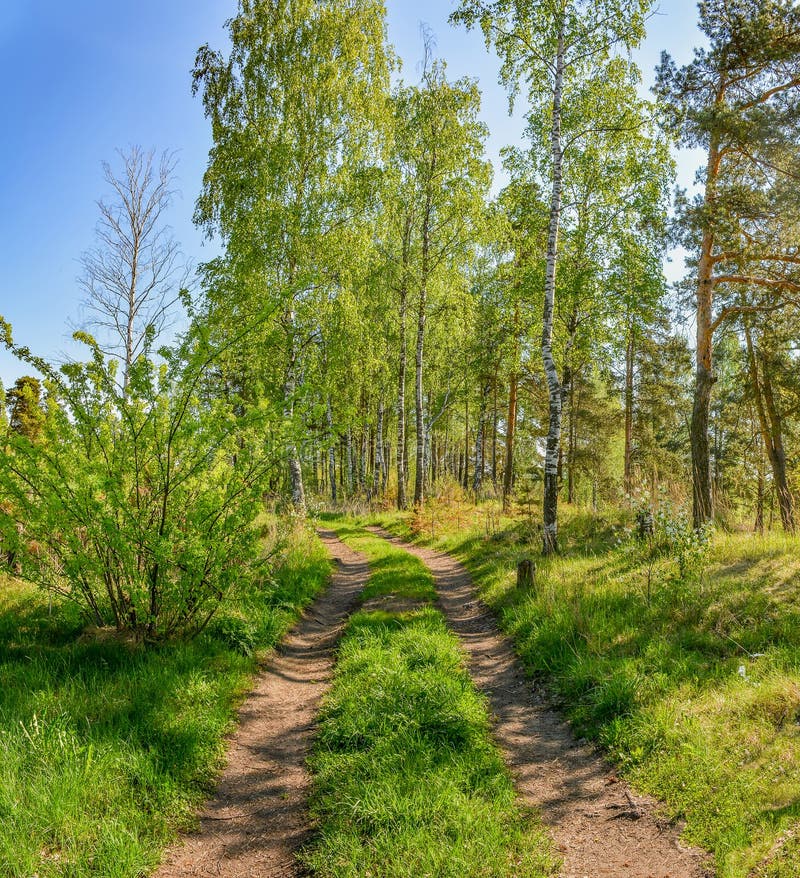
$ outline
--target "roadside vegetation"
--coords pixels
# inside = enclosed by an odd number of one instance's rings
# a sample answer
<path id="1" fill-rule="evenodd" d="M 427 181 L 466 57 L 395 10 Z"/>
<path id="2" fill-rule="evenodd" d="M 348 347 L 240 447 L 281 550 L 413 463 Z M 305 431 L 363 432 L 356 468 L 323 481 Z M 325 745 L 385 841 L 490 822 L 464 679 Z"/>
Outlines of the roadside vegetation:
<path id="1" fill-rule="evenodd" d="M 554 874 L 555 862 L 547 839 L 535 815 L 515 802 L 514 790 L 500 754 L 491 741 L 485 699 L 476 692 L 463 665 L 463 657 L 456 638 L 447 629 L 443 616 L 431 603 L 435 596 L 431 575 L 420 561 L 346 521 L 325 519 L 350 546 L 367 555 L 374 572 L 365 590 L 363 608 L 349 620 L 339 651 L 333 686 L 325 701 L 311 766 L 315 777 L 311 811 L 317 822 L 317 835 L 303 859 L 322 878 L 352 876 L 487 878 L 524 875 L 532 878 Z"/>
<path id="2" fill-rule="evenodd" d="M 653 540 L 640 541 L 614 517 L 569 511 L 560 556 L 537 560 L 534 587 L 517 586 L 516 564 L 529 553 L 531 523 L 499 518 L 483 509 L 456 504 L 417 516 L 385 514 L 373 519 L 397 533 L 453 553 L 465 563 L 532 676 L 543 681 L 579 736 L 602 744 L 628 781 L 665 802 L 666 817 L 685 821 L 684 839 L 714 852 L 719 878 L 794 878 L 798 874 L 800 810 L 800 558 L 796 539 L 782 534 L 716 533 L 693 559 L 681 558 L 686 549 L 657 530 Z"/>
<path id="3" fill-rule="evenodd" d="M 194 270 L 166 224 L 177 190 L 175 155 L 131 147 L 106 166 L 94 242 L 80 259 L 82 362 L 42 357 L 11 330 L 20 311 L 10 296 L 0 316 L 0 345 L 19 365 L 0 398 L 0 878 L 131 878 L 147 872 L 211 787 L 236 710 L 258 661 L 323 584 L 331 568 L 318 541 L 298 530 L 281 565 L 263 551 L 264 501 L 288 528 L 315 509 L 401 509 L 378 520 L 463 558 L 531 673 L 545 681 L 578 734 L 600 743 L 634 785 L 663 799 L 668 817 L 686 820 L 685 839 L 713 850 L 721 878 L 796 878 L 800 869 L 800 618 L 797 520 L 800 450 L 800 5 L 794 0 L 705 0 L 698 5 L 701 47 L 683 67 L 663 51 L 649 100 L 636 59 L 655 0 L 457 0 L 449 23 L 482 34 L 525 131 L 501 150 L 503 189 L 494 190 L 478 80 L 450 78 L 433 33 L 423 27 L 418 74 L 402 80 L 383 0 L 231 0 L 224 28 L 196 51 L 191 86 L 208 121 L 211 148 L 192 216 L 215 253 Z M 305 859 L 321 876 L 545 876 L 553 865 L 538 822 L 518 805 L 456 643 L 434 607 L 431 578 L 414 560 L 339 519 L 331 523 L 375 564 L 363 607 L 348 626 L 314 758 L 318 836 Z M 700 186 L 673 198 L 676 149 L 701 149 Z M 677 244 L 687 256 L 683 279 L 669 283 L 663 263 Z M 537 565 L 535 576 L 519 587 L 514 572 L 523 558 Z"/>
<path id="4" fill-rule="evenodd" d="M 260 655 L 276 643 L 306 603 L 324 586 L 331 566 L 320 543 L 302 529 L 293 533 L 270 582 L 240 583 L 225 608 L 203 634 L 191 640 L 144 646 L 111 630 L 86 629 L 77 608 L 65 601 L 49 604 L 45 593 L 19 581 L 0 578 L 0 874 L 6 878 L 102 876 L 106 878 L 133 878 L 148 873 L 159 861 L 162 848 L 181 830 L 192 826 L 198 805 L 210 794 L 223 757 L 226 735 L 233 729 L 236 707 L 248 689 Z"/>

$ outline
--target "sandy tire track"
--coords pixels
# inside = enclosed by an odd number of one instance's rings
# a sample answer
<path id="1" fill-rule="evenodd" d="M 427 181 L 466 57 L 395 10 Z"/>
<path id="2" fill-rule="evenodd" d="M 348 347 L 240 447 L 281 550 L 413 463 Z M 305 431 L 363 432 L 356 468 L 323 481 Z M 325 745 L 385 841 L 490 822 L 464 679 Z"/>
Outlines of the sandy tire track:
<path id="1" fill-rule="evenodd" d="M 469 670 L 477 686 L 488 696 L 492 713 L 494 737 L 505 755 L 522 800 L 540 810 L 563 859 L 562 878 L 702 878 L 713 874 L 707 853 L 680 845 L 677 829 L 658 818 L 656 801 L 633 793 L 627 785 L 618 780 L 608 764 L 594 747 L 577 742 L 567 724 L 530 682 L 507 637 L 501 633 L 490 610 L 478 600 L 478 592 L 466 568 L 450 556 L 400 540 L 381 528 L 367 528 L 421 559 L 434 575 L 441 609 L 469 655 Z"/>
<path id="2" fill-rule="evenodd" d="M 334 658 L 333 652 L 348 614 L 355 608 L 370 571 L 364 557 L 341 543 L 331 531 L 319 530 L 320 537 L 337 565 L 328 588 L 309 608 L 271 656 L 240 711 L 238 727 L 230 745 L 215 797 L 207 803 L 200 817 L 199 831 L 185 837 L 183 842 L 169 849 L 153 878 L 182 878 L 190 876 L 216 876 L 222 878 L 274 878 L 301 875 L 294 854 L 310 835 L 307 807 L 310 779 L 305 764 L 313 740 L 314 724 L 322 696 L 329 687 Z"/>

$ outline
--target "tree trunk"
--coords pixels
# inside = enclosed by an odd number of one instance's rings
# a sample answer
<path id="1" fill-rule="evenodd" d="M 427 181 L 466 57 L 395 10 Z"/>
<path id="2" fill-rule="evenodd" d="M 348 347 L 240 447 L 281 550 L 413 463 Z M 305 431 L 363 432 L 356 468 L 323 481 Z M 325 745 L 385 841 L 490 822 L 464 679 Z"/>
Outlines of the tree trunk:
<path id="1" fill-rule="evenodd" d="M 498 458 L 497 451 L 498 425 L 498 401 L 497 396 L 498 384 L 497 369 L 493 381 L 493 410 L 492 417 L 491 472 L 493 485 L 496 493 L 498 471 L 497 462 Z"/>
<path id="2" fill-rule="evenodd" d="M 759 447 L 757 453 L 757 486 L 756 505 L 754 527 L 754 532 L 763 535 L 764 529 L 764 490 L 765 484 L 762 447 Z"/>
<path id="3" fill-rule="evenodd" d="M 333 440 L 333 421 L 332 408 L 330 396 L 327 397 L 327 419 L 329 448 L 328 452 L 329 472 L 331 499 L 334 505 L 337 501 L 336 460 L 335 447 Z"/>
<path id="4" fill-rule="evenodd" d="M 557 551 L 558 543 L 557 508 L 558 504 L 558 462 L 560 446 L 562 399 L 562 390 L 552 350 L 554 304 L 562 189 L 561 109 L 563 83 L 565 46 L 563 32 L 559 32 L 555 71 L 551 124 L 552 184 L 545 275 L 542 337 L 541 346 L 542 360 L 549 390 L 549 425 L 546 443 L 544 474 L 543 518 L 543 551 L 546 555 Z"/>
<path id="5" fill-rule="evenodd" d="M 513 372 L 510 377 L 505 452 L 505 461 L 503 481 L 503 512 L 509 512 L 513 485 L 514 447 L 515 432 L 517 413 L 517 375 Z"/>
<path id="6" fill-rule="evenodd" d="M 632 467 L 633 402 L 634 352 L 634 332 L 632 322 L 628 328 L 628 337 L 626 347 L 625 376 L 624 403 L 624 492 L 629 503 L 633 491 Z"/>
<path id="7" fill-rule="evenodd" d="M 505 459 L 503 479 L 503 512 L 509 512 L 514 480 L 514 444 L 517 414 L 518 375 L 517 370 L 520 364 L 520 333 L 519 329 L 520 317 L 520 308 L 518 295 L 515 299 L 514 312 L 514 356 L 511 373 L 509 377 L 509 390 L 505 450 Z"/>
<path id="8" fill-rule="evenodd" d="M 783 442 L 782 418 L 776 407 L 768 363 L 762 352 L 754 348 L 750 327 L 745 325 L 745 334 L 751 383 L 763 441 L 773 474 L 773 480 L 784 530 L 788 533 L 795 533 L 793 499 L 787 477 L 785 452 Z M 759 374 L 759 361 L 762 366 Z"/>
<path id="9" fill-rule="evenodd" d="M 306 502 L 301 463 L 296 443 L 292 436 L 287 447 L 287 456 L 291 496 L 294 509 L 297 514 L 305 517 L 306 511 Z M 296 380 L 297 359 L 294 336 L 294 312 L 289 313 L 289 331 L 290 331 L 288 364 L 284 386 L 284 414 L 293 429 L 291 423 L 294 413 L 294 397 L 296 390 Z"/>
<path id="10" fill-rule="evenodd" d="M 352 496 L 354 487 L 354 464 L 352 434 L 352 428 L 348 427 L 346 435 L 346 490 L 348 496 Z"/>
<path id="11" fill-rule="evenodd" d="M 137 298 L 138 268 L 140 243 L 138 234 L 135 227 L 137 223 L 131 222 L 134 227 L 131 244 L 130 272 L 131 272 L 126 320 L 124 365 L 123 378 L 123 391 L 127 394 L 131 369 L 133 362 L 134 332 L 135 317 L 137 312 Z"/>
<path id="12" fill-rule="evenodd" d="M 713 253 L 715 237 L 713 228 L 707 227 L 703 232 L 699 262 L 696 295 L 696 372 L 693 408 L 690 429 L 693 489 L 693 521 L 696 528 L 713 519 L 713 500 L 709 442 L 708 434 L 711 393 L 715 378 L 713 374 L 712 361 Z M 714 205 L 716 184 L 720 160 L 718 143 L 715 137 L 710 144 L 706 175 L 705 192 L 705 205 Z"/>
<path id="13" fill-rule="evenodd" d="M 429 260 L 431 210 L 432 212 L 432 197 L 429 192 L 426 201 L 421 233 L 421 272 L 417 324 L 415 367 L 415 403 L 416 425 L 416 461 L 414 507 L 420 507 L 424 501 L 425 469 L 425 429 L 423 383 L 423 367 L 424 343 L 427 315 L 427 287 L 430 269 Z"/>
<path id="14" fill-rule="evenodd" d="M 418 507 L 424 502 L 425 457 L 425 433 L 423 387 L 423 352 L 426 320 L 424 292 L 421 291 L 418 314 L 415 362 L 415 398 L 416 458 L 414 497 L 414 506 Z"/>
<path id="15" fill-rule="evenodd" d="M 468 490 L 469 480 L 469 404 L 468 397 L 465 401 L 465 422 L 464 443 L 463 466 L 461 473 L 461 483 L 464 490 Z"/>
<path id="16" fill-rule="evenodd" d="M 770 374 L 769 364 L 762 359 L 763 369 L 763 381 L 764 401 L 771 428 L 771 442 L 772 454 L 770 458 L 783 526 L 785 531 L 792 534 L 795 532 L 795 526 L 792 494 L 789 486 L 786 465 L 786 459 L 783 441 L 782 420 L 775 403 Z"/>
<path id="17" fill-rule="evenodd" d="M 400 343 L 398 379 L 397 415 L 398 419 L 397 436 L 398 434 L 396 461 L 397 473 L 397 508 L 404 511 L 407 505 L 406 488 L 408 470 L 406 424 L 406 399 L 407 345 L 406 330 L 408 287 L 408 265 L 410 254 L 411 221 L 409 215 L 404 228 L 402 251 L 402 278 L 399 293 L 399 339 Z"/>
<path id="18" fill-rule="evenodd" d="M 484 457 L 484 441 L 486 414 L 486 402 L 489 389 L 488 385 L 481 388 L 480 406 L 475 441 L 475 466 L 472 487 L 476 502 L 479 498 L 479 493 L 481 489 L 484 473 L 485 464 Z"/>
<path id="19" fill-rule="evenodd" d="M 362 426 L 361 441 L 361 450 L 359 466 L 359 480 L 361 490 L 366 491 L 368 502 L 370 498 L 369 487 L 367 483 L 367 465 L 369 445 L 369 426 L 365 421 Z"/>
<path id="20" fill-rule="evenodd" d="M 379 496 L 382 490 L 383 480 L 383 430 L 384 404 L 382 398 L 378 403 L 374 463 L 374 473 L 373 482 L 375 495 Z"/>
<path id="21" fill-rule="evenodd" d="M 426 496 L 431 489 L 432 479 L 432 417 L 428 409 L 430 405 L 430 399 L 425 401 L 423 409 L 424 440 L 423 447 L 423 492 Z"/>
<path id="22" fill-rule="evenodd" d="M 712 480 L 708 431 L 711 391 L 714 381 L 712 373 L 701 360 L 699 353 L 696 374 L 693 409 L 690 427 L 690 436 L 693 478 L 693 521 L 696 528 L 713 519 Z M 708 348 L 710 353 L 710 342 Z"/>
<path id="23" fill-rule="evenodd" d="M 568 401 L 567 424 L 567 436 L 566 463 L 567 469 L 567 502 L 572 505 L 575 501 L 575 476 L 574 472 L 575 462 L 576 440 L 575 405 L 574 377 L 572 369 L 565 366 L 564 373 L 563 393 Z"/>

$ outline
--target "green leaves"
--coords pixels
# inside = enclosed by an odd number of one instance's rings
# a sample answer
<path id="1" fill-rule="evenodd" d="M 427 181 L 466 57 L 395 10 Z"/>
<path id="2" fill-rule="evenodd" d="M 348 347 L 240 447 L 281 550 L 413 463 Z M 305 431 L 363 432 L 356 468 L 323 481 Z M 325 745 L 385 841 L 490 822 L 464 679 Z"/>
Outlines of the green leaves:
<path id="1" fill-rule="evenodd" d="M 94 623 L 132 631 L 140 638 L 157 639 L 201 631 L 227 593 L 240 581 L 259 576 L 262 566 L 258 535 L 253 523 L 262 506 L 262 494 L 279 455 L 261 434 L 265 409 L 255 407 L 238 414 L 228 400 L 202 398 L 202 376 L 214 358 L 191 338 L 160 367 L 142 356 L 133 365 L 124 391 L 115 380 L 115 362 L 104 362 L 95 345 L 90 362 L 65 365 L 61 376 L 47 382 L 47 403 L 40 430 L 33 436 L 8 430 L 0 456 L 0 492 L 7 500 L 0 515 L 0 538 L 25 578 L 74 600 Z"/>

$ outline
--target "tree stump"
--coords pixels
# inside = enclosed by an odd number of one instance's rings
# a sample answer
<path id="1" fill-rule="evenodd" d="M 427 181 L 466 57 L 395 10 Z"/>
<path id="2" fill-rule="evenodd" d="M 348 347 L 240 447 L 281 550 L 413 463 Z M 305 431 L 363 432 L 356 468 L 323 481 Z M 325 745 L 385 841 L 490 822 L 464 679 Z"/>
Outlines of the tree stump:
<path id="1" fill-rule="evenodd" d="M 519 561 L 517 567 L 517 587 L 532 589 L 535 585 L 535 578 L 536 566 L 534 561 L 530 558 L 526 558 Z"/>
<path id="2" fill-rule="evenodd" d="M 639 511 L 636 516 L 637 530 L 637 535 L 640 540 L 645 540 L 648 536 L 652 536 L 654 532 L 654 520 L 652 512 L 648 511 Z"/>

